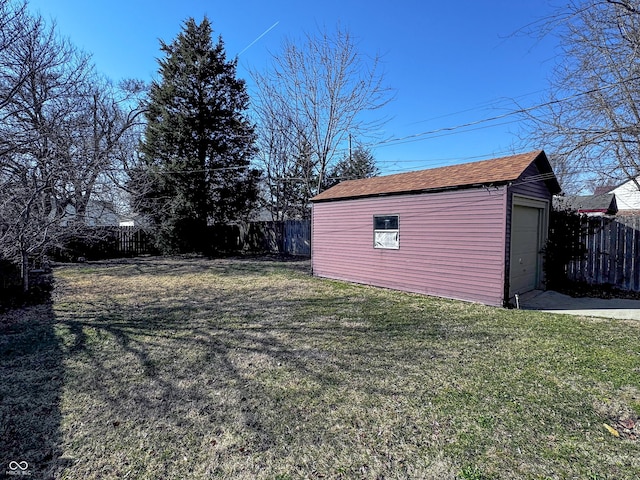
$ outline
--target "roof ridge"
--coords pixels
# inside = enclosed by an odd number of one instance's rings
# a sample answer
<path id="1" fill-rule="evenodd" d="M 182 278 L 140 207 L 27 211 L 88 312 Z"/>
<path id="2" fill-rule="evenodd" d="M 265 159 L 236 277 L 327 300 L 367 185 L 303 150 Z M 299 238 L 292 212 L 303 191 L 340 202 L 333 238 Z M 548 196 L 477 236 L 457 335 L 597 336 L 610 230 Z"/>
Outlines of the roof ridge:
<path id="1" fill-rule="evenodd" d="M 544 151 L 542 150 L 533 150 L 533 151 L 506 156 L 461 163 L 423 169 L 404 172 L 400 172 L 386 175 L 381 175 L 376 177 L 372 177 L 360 179 L 352 179 L 343 181 L 342 183 L 347 182 L 353 182 L 367 180 L 392 177 L 406 175 L 411 175 L 426 172 L 432 172 L 440 170 L 462 167 L 497 161 L 498 160 L 503 160 L 516 157 L 527 156 L 535 154 L 534 158 Z"/>

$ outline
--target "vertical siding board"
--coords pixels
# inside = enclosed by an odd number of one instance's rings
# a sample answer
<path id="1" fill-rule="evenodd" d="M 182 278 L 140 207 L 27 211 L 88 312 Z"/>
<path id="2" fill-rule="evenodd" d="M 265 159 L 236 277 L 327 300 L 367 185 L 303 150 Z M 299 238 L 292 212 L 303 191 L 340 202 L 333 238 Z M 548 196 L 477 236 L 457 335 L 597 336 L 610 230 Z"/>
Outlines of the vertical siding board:
<path id="1" fill-rule="evenodd" d="M 510 238 L 508 232 L 508 217 L 509 189 L 507 186 L 505 197 L 505 201 L 502 206 L 502 222 L 501 237 L 503 245 L 502 252 L 502 257 L 503 269 L 502 269 L 500 281 L 503 287 L 503 292 L 502 294 L 503 302 L 508 299 L 509 293 L 509 286 L 508 282 L 509 274 L 509 270 L 508 270 L 510 263 L 509 257 L 510 253 Z"/>
<path id="2" fill-rule="evenodd" d="M 503 272 L 503 298 L 508 300 L 510 287 L 509 282 L 509 278 L 511 266 L 511 228 L 512 218 L 513 196 L 513 188 L 508 188 L 505 210 L 505 227 L 504 225 L 505 233 L 504 239 L 505 245 L 505 266 Z"/>

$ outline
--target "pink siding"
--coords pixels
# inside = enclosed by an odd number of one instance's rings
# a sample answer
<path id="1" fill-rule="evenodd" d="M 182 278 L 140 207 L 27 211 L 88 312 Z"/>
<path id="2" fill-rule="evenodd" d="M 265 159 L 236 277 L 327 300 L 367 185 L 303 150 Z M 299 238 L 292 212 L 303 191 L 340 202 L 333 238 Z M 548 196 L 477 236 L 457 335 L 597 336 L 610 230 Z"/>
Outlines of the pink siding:
<path id="1" fill-rule="evenodd" d="M 313 207 L 312 250 L 312 267 L 315 275 L 396 289 L 476 302 L 499 306 L 503 305 L 505 265 L 505 227 L 506 187 L 487 189 L 482 188 L 424 194 L 412 194 L 315 203 Z M 396 250 L 373 249 L 373 215 L 386 215 L 399 214 L 400 249 Z"/>

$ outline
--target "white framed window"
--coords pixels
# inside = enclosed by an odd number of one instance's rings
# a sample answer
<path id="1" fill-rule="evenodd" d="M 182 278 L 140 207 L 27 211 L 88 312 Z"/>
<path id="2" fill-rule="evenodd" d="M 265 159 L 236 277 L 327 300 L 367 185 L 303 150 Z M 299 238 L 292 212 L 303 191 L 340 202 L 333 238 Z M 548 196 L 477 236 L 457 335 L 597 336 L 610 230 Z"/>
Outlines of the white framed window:
<path id="1" fill-rule="evenodd" d="M 374 237 L 373 242 L 374 248 L 385 249 L 399 249 L 399 215 L 373 215 L 373 229 Z"/>

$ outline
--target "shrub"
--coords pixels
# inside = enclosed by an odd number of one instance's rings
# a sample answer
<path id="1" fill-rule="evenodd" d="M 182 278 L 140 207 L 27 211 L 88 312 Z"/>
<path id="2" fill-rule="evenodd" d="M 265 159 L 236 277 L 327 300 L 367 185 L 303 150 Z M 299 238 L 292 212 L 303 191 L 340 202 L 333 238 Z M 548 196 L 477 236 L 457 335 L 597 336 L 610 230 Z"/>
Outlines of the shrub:
<path id="1" fill-rule="evenodd" d="M 39 270 L 30 274 L 30 288 L 28 292 L 23 292 L 21 275 L 19 267 L 15 264 L 6 259 L 0 259 L 0 312 L 12 308 L 45 302 L 49 300 L 53 285 L 52 275 L 44 269 Z"/>
<path id="2" fill-rule="evenodd" d="M 585 244 L 580 240 L 584 230 L 587 226 L 582 221 L 582 216 L 575 211 L 567 210 L 556 211 L 552 210 L 550 216 L 549 236 L 543 252 L 546 283 L 547 289 L 556 289 L 561 288 L 568 283 L 567 268 L 571 261 L 583 258 L 587 252 Z"/>

